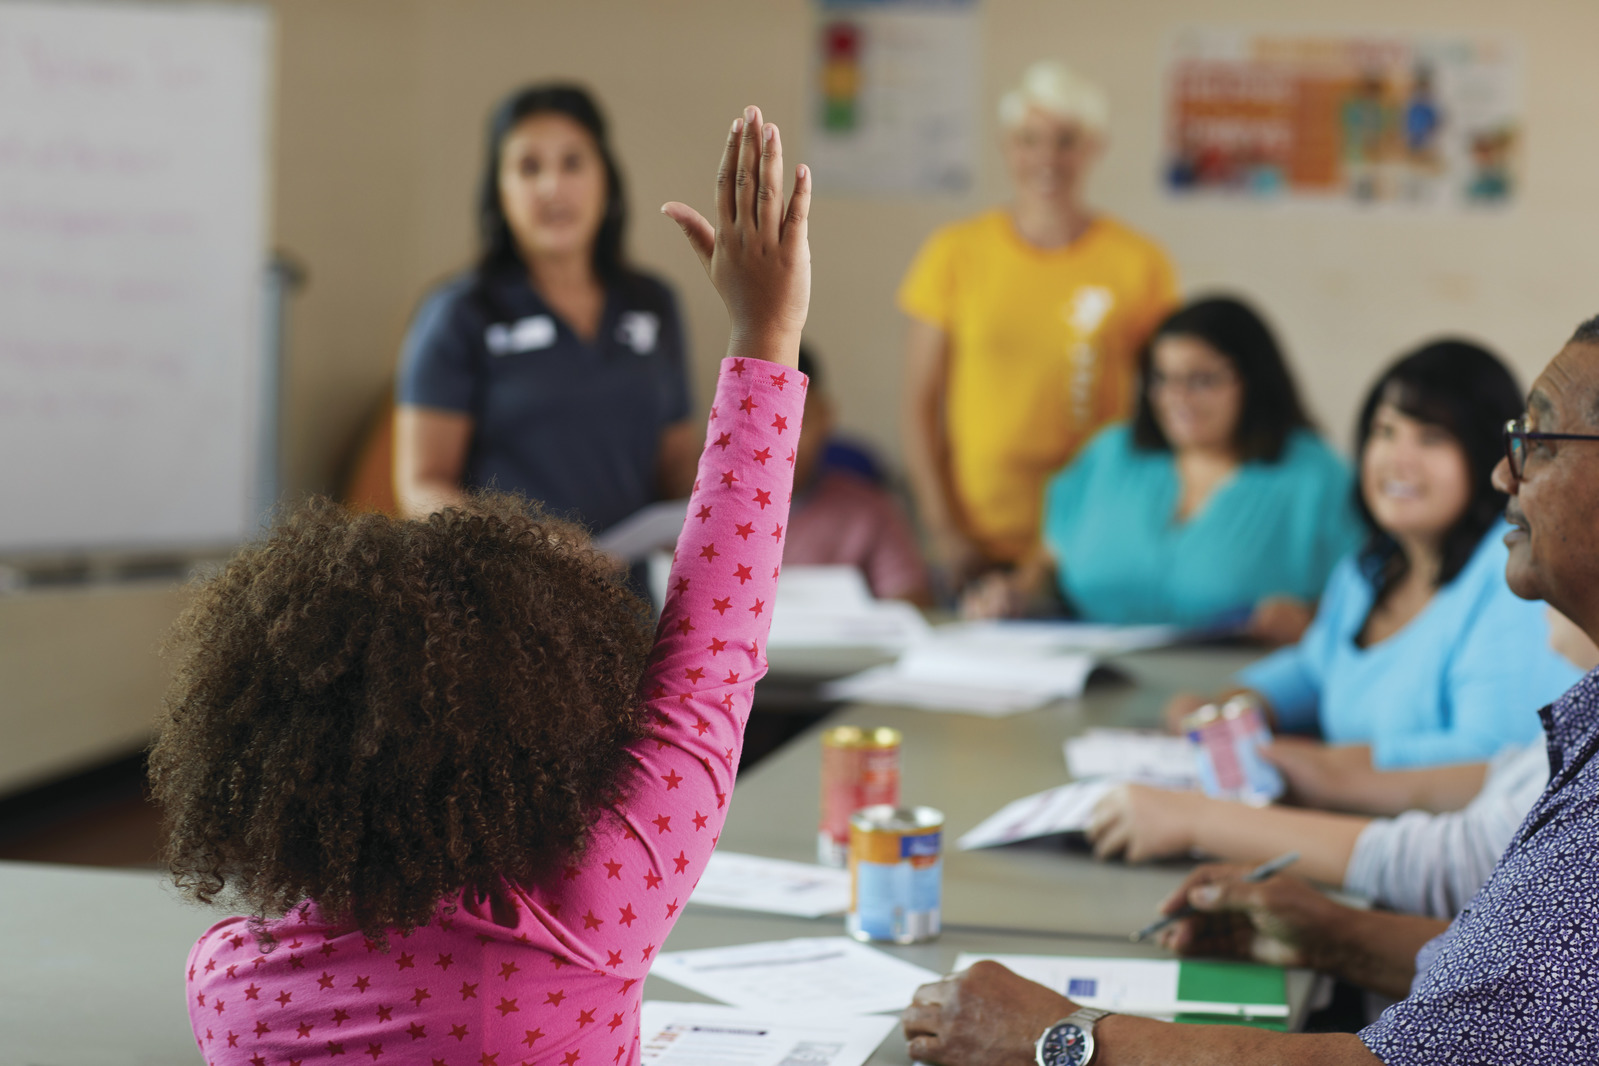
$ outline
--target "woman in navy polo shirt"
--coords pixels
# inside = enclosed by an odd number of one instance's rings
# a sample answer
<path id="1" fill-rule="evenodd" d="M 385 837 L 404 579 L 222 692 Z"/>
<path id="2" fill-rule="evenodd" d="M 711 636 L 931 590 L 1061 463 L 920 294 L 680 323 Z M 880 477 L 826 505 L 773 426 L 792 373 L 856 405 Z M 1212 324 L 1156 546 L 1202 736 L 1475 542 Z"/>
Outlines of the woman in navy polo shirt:
<path id="1" fill-rule="evenodd" d="M 400 362 L 396 432 L 396 489 L 402 511 L 415 518 L 463 500 L 465 490 L 481 487 L 523 493 L 557 514 L 602 531 L 654 500 L 688 494 L 698 446 L 689 415 L 683 335 L 675 296 L 663 282 L 630 269 L 622 259 L 625 207 L 619 172 L 606 140 L 604 120 L 586 91 L 567 85 L 539 85 L 518 91 L 501 103 L 491 118 L 479 210 L 483 252 L 476 268 L 429 294 L 410 328 Z"/>

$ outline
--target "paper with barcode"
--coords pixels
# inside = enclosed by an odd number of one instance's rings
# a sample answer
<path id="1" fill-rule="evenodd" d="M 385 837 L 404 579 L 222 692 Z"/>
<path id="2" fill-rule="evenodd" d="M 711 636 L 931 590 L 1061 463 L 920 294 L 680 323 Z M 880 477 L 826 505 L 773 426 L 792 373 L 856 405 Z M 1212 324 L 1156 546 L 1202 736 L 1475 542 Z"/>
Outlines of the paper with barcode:
<path id="1" fill-rule="evenodd" d="M 642 1003 L 640 1062 L 657 1066 L 861 1066 L 899 1022 L 891 1016 L 827 1016 L 787 1011 L 757 1011 L 716 1004 L 693 1004 L 650 1000 Z"/>

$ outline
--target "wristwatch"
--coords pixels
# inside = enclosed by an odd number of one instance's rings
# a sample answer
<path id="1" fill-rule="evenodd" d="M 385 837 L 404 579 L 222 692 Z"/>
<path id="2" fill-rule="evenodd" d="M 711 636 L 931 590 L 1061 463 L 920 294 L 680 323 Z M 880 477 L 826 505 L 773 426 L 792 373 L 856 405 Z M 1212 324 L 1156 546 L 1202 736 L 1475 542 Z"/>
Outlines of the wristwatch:
<path id="1" fill-rule="evenodd" d="M 1038 1066 L 1087 1066 L 1093 1058 L 1096 1049 L 1093 1032 L 1096 1021 L 1114 1012 L 1090 1008 L 1080 1008 L 1072 1014 L 1050 1026 L 1039 1038 L 1035 1046 L 1035 1061 Z"/>

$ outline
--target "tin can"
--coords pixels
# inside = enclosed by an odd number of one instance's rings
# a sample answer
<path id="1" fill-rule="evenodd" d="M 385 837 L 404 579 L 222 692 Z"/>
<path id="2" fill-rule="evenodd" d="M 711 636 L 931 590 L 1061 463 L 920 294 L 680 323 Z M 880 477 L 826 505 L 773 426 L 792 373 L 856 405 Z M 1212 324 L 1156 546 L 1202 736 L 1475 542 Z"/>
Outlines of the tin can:
<path id="1" fill-rule="evenodd" d="M 1196 761 L 1202 788 L 1207 795 L 1262 805 L 1280 797 L 1286 789 L 1280 772 L 1262 756 L 1260 749 L 1272 739 L 1258 701 L 1246 694 L 1239 694 L 1219 707 L 1213 704 L 1201 707 L 1183 720 L 1184 731 L 1196 748 Z"/>
<path id="2" fill-rule="evenodd" d="M 896 806 L 899 802 L 901 733 L 888 727 L 866 730 L 853 726 L 842 726 L 825 731 L 822 740 L 821 798 L 818 840 L 818 862 L 840 868 L 847 866 L 850 836 L 850 816 L 863 807 L 878 805 Z"/>
<path id="3" fill-rule="evenodd" d="M 879 804 L 857 811 L 850 819 L 851 906 L 846 918 L 846 931 L 858 940 L 912 944 L 937 938 L 941 925 L 941 843 L 944 815 L 931 807 L 903 808 Z"/>

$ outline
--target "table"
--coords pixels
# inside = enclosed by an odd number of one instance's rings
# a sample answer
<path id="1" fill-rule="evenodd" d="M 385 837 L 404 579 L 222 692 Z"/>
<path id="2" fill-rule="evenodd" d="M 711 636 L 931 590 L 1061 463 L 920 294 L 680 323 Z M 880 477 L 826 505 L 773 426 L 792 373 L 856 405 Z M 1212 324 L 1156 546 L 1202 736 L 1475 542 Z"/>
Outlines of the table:
<path id="1" fill-rule="evenodd" d="M 1181 688 L 1213 692 L 1259 653 L 1251 650 L 1207 647 L 1145 652 L 1116 657 L 1111 664 L 1130 681 L 1092 684 L 1083 698 L 1012 717 L 992 718 L 881 706 L 842 708 L 738 779 L 720 846 L 729 850 L 805 862 L 815 862 L 821 750 L 820 731 L 834 725 L 891 726 L 902 731 L 902 798 L 908 804 L 926 804 L 942 810 L 946 817 L 943 919 L 947 929 L 1037 932 L 1122 940 L 1153 918 L 1156 904 L 1176 887 L 1193 864 L 1184 862 L 1137 867 L 1094 862 L 1086 853 L 1024 846 L 968 852 L 954 850 L 953 840 L 1014 799 L 1065 783 L 1064 740 L 1093 726 L 1157 727 L 1166 698 Z"/>
<path id="2" fill-rule="evenodd" d="M 5 1061 L 45 1066 L 189 1066 L 199 1063 L 184 1004 L 183 968 L 191 943 L 224 912 L 184 902 L 159 874 L 69 866 L 0 862 L 0 1041 Z M 1157 957 L 1159 952 L 1151 947 L 1059 936 L 956 931 L 928 944 L 885 949 L 937 973 L 947 972 L 960 951 Z M 679 920 L 663 950 L 680 950 L 806 936 L 838 935 L 843 931 L 840 919 L 807 920 L 727 912 L 693 906 Z M 645 985 L 646 999 L 705 1001 L 703 997 L 653 976 Z M 908 1063 L 902 1042 L 892 1033 L 869 1061 L 874 1066 Z M 1306 1000 L 1307 976 L 1290 974 L 1290 1002 L 1299 1008 Z"/>
<path id="3" fill-rule="evenodd" d="M 198 1063 L 184 1007 L 181 974 L 188 949 L 221 912 L 186 903 L 155 873 L 0 862 L 0 1031 L 9 1060 L 44 1066 L 149 1066 Z M 1082 698 L 1023 715 L 994 719 L 883 707 L 841 709 L 824 724 L 892 725 L 905 733 L 903 791 L 906 801 L 944 809 L 951 839 L 1016 797 L 1059 784 L 1064 779 L 1063 740 L 1093 725 L 1154 726 L 1166 697 L 1178 688 L 1215 689 L 1253 655 L 1236 649 L 1185 649 L 1120 656 L 1114 664 L 1134 682 L 1095 685 Z M 1130 869 L 1055 850 L 1015 847 L 970 853 L 946 851 L 944 936 L 930 944 L 884 949 L 937 972 L 947 972 L 959 952 L 1059 954 L 1161 957 L 1159 948 L 1128 943 L 1126 934 L 1149 920 L 1154 904 L 1179 882 L 1188 864 Z M 721 845 L 727 849 L 813 862 L 821 748 L 814 729 L 739 780 Z M 840 918 L 809 920 L 722 911 L 691 904 L 662 949 L 677 950 L 843 932 Z M 1302 1020 L 1313 975 L 1289 972 L 1291 1024 Z M 651 999 L 694 1000 L 703 998 L 659 978 L 649 978 L 644 994 Z M 903 1044 L 892 1034 L 869 1060 L 874 1064 L 906 1064 Z"/>

